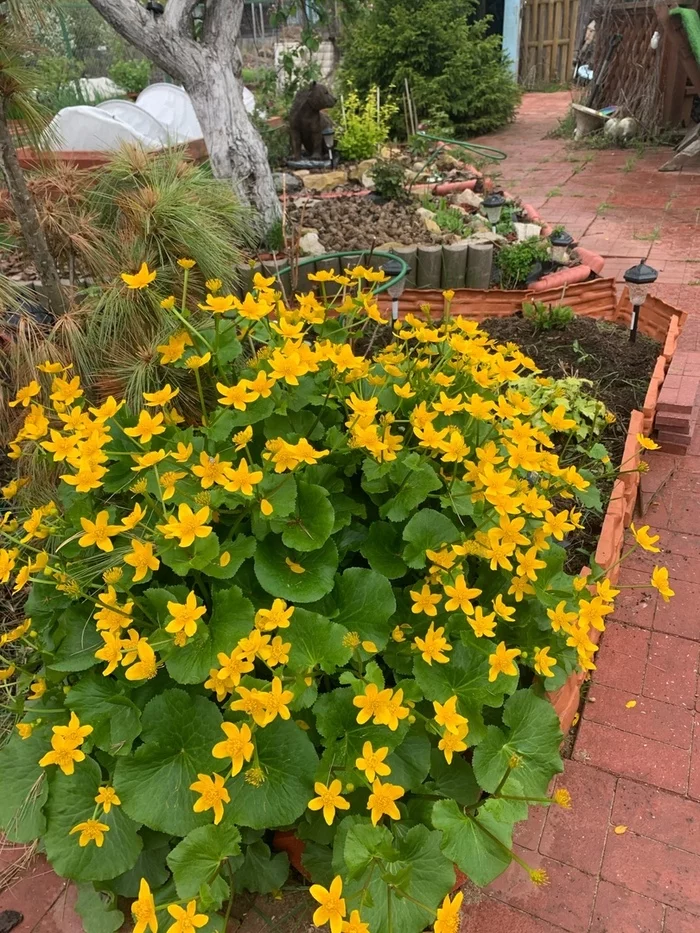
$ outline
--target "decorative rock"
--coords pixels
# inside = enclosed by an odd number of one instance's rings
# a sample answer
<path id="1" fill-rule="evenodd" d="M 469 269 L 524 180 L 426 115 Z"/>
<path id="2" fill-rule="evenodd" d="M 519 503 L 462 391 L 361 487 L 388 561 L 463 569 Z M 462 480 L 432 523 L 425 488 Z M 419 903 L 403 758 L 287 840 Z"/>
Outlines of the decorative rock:
<path id="1" fill-rule="evenodd" d="M 303 180 L 295 174 L 284 172 L 278 172 L 273 175 L 276 193 L 281 195 L 284 191 L 288 194 L 293 194 L 302 190 L 304 186 Z"/>
<path id="2" fill-rule="evenodd" d="M 326 250 L 319 240 L 319 234 L 317 230 L 313 229 L 307 231 L 300 237 L 299 246 L 301 253 L 308 256 L 313 255 L 320 255 L 325 254 Z"/>
<path id="3" fill-rule="evenodd" d="M 539 236 L 541 231 L 540 225 L 532 223 L 528 223 L 514 222 L 513 225 L 516 233 L 517 241 L 521 242 L 532 237 Z"/>
<path id="4" fill-rule="evenodd" d="M 505 237 L 492 231 L 492 230 L 482 229 L 484 230 L 478 230 L 472 233 L 467 237 L 458 242 L 465 242 L 470 245 L 487 243 L 496 244 L 502 244 L 507 242 Z"/>
<path id="5" fill-rule="evenodd" d="M 373 191 L 375 187 L 375 182 L 373 176 L 368 173 L 362 175 L 360 180 L 363 187 Z"/>
<path id="6" fill-rule="evenodd" d="M 371 168 L 373 168 L 377 161 L 376 159 L 372 158 L 370 159 L 362 160 L 354 166 L 348 169 L 347 175 L 349 180 L 357 181 L 361 181 L 364 175 L 368 174 Z"/>
<path id="7" fill-rule="evenodd" d="M 434 219 L 435 215 L 435 212 L 423 207 L 418 207 L 416 210 L 416 214 L 423 219 L 427 218 Z"/>
<path id="8" fill-rule="evenodd" d="M 454 204 L 457 206 L 479 209 L 484 198 L 470 189 L 466 189 L 454 195 Z"/>
<path id="9" fill-rule="evenodd" d="M 316 191 L 329 191 L 336 187 L 344 184 L 347 180 L 347 173 L 343 170 L 335 170 L 333 171 L 315 174 L 310 174 L 303 177 L 303 184 L 306 189 Z"/>
<path id="10" fill-rule="evenodd" d="M 426 164 L 424 161 L 417 161 L 412 164 L 411 169 L 413 172 L 420 173 L 424 171 Z"/>

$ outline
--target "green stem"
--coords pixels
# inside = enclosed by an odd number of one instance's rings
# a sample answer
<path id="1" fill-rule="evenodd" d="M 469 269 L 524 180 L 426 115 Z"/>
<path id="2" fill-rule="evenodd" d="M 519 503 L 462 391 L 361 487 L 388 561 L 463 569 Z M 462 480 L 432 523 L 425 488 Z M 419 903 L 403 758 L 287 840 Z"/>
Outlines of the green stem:
<path id="1" fill-rule="evenodd" d="M 193 369 L 197 386 L 198 392 L 202 413 L 202 423 L 205 428 L 207 425 L 207 414 L 201 380 L 198 369 Z"/>
<path id="2" fill-rule="evenodd" d="M 201 333 L 188 321 L 182 315 L 177 309 L 172 308 L 171 313 L 183 324 L 186 329 L 200 340 L 209 351 L 213 353 L 213 347 Z"/>

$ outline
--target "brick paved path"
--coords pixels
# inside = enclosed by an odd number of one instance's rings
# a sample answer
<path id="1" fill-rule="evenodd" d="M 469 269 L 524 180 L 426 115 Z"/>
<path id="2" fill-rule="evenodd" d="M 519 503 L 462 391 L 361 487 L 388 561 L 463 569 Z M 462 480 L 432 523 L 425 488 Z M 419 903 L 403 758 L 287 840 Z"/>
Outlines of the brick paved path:
<path id="1" fill-rule="evenodd" d="M 700 431 L 696 431 L 688 456 L 679 458 L 657 452 L 648 457 L 651 469 L 642 481 L 643 522 L 660 534 L 664 555 L 635 554 L 621 572 L 620 585 L 646 584 L 643 589 L 623 590 L 605 631 L 571 759 L 557 782 L 573 795 L 574 809 L 541 811 L 515 834 L 519 851 L 528 863 L 546 868 L 552 884 L 538 890 L 515 864 L 488 889 L 488 896 L 464 909 L 463 933 L 700 933 L 700 707 L 698 672 L 700 649 Z M 530 202 L 552 223 L 562 222 L 582 243 L 607 257 L 604 274 L 618 276 L 642 256 L 661 271 L 653 292 L 683 310 L 700 311 L 700 247 L 700 175 L 657 173 L 669 150 L 645 152 L 638 160 L 633 151 L 594 151 L 568 151 L 560 141 L 541 139 L 567 107 L 568 93 L 527 95 L 517 123 L 488 139 L 509 153 L 503 168 L 504 185 Z M 669 568 L 677 596 L 667 605 L 648 584 L 655 557 Z M 678 348 L 695 350 L 700 324 L 691 316 Z M 615 826 L 627 826 L 625 833 L 615 834 Z"/>
<path id="2" fill-rule="evenodd" d="M 660 533 L 676 597 L 666 606 L 651 587 L 623 592 L 603 637 L 593 682 L 573 751 L 560 781 L 573 795 L 575 809 L 541 811 L 517 831 L 516 843 L 527 862 L 547 868 L 552 884 L 539 890 L 513 865 L 463 917 L 463 933 L 700 933 L 700 701 L 697 697 L 700 644 L 700 430 L 684 459 L 658 453 L 648 457 L 652 469 L 643 479 L 644 520 Z M 670 150 L 644 152 L 568 150 L 563 141 L 543 139 L 567 110 L 568 93 L 526 95 L 517 122 L 484 140 L 509 153 L 502 169 L 504 186 L 533 204 L 547 221 L 564 224 L 583 244 L 607 257 L 605 273 L 620 278 L 623 270 L 643 257 L 661 271 L 654 292 L 684 311 L 700 311 L 700 175 L 657 172 Z M 20 909 L 26 916 L 16 933 L 80 933 L 82 926 L 71 908 L 76 893 L 39 859 L 10 889 L 0 894 L 0 909 Z M 641 555 L 625 566 L 621 584 L 647 583 L 654 562 Z M 700 315 L 687 324 L 679 347 L 700 345 Z M 0 849 L 0 876 L 18 852 Z M 612 831 L 620 824 L 629 827 L 621 836 Z"/>

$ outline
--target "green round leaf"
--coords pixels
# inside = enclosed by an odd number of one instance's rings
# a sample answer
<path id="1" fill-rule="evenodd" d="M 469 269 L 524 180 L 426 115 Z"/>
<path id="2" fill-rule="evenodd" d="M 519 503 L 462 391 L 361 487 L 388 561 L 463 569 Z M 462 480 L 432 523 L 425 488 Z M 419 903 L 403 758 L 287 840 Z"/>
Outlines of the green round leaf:
<path id="1" fill-rule="evenodd" d="M 78 824 L 93 817 L 96 793 L 103 782 L 100 766 L 92 759 L 88 758 L 76 765 L 73 775 L 65 775 L 59 770 L 52 776 L 47 811 L 47 829 L 44 839 L 47 857 L 57 874 L 78 881 L 103 881 L 113 879 L 132 868 L 138 858 L 142 845 L 137 823 L 132 821 L 121 806 L 113 806 L 108 814 L 102 814 L 99 819 L 111 828 L 105 833 L 103 846 L 99 848 L 92 842 L 82 848 L 79 844 L 79 833 L 71 835 L 70 830 Z"/>
<path id="2" fill-rule="evenodd" d="M 8 841 L 21 843 L 33 841 L 44 832 L 46 821 L 42 811 L 48 795 L 47 771 L 37 763 L 50 747 L 49 734 L 47 729 L 36 730 L 26 741 L 14 734 L 0 752 L 0 827 Z"/>
<path id="3" fill-rule="evenodd" d="M 234 825 L 227 823 L 222 823 L 217 826 L 212 824 L 194 829 L 167 855 L 167 863 L 171 869 L 179 898 L 186 899 L 197 897 L 200 887 L 206 883 L 211 884 L 225 858 L 240 855 L 240 833 Z"/>
<path id="4" fill-rule="evenodd" d="M 401 556 L 402 542 L 399 527 L 387 522 L 376 521 L 371 524 L 367 537 L 360 548 L 361 553 L 369 563 L 373 570 L 390 579 L 397 579 L 405 575 L 408 569 L 407 565 Z"/>
<path id="5" fill-rule="evenodd" d="M 304 552 L 317 550 L 325 543 L 333 530 L 335 519 L 334 509 L 328 499 L 328 493 L 323 487 L 298 481 L 296 503 L 294 511 L 284 519 L 274 520 L 274 512 L 270 523 L 273 531 L 282 534 L 282 541 L 288 547 Z"/>
<path id="6" fill-rule="evenodd" d="M 258 787 L 246 782 L 244 771 L 227 784 L 232 802 L 227 805 L 225 819 L 239 825 L 260 829 L 274 828 L 291 824 L 302 814 L 313 795 L 313 783 L 318 760 L 313 744 L 305 733 L 293 721 L 285 721 L 278 718 L 263 729 L 258 730 L 254 736 L 259 764 L 266 779 Z"/>
<path id="7" fill-rule="evenodd" d="M 331 622 L 322 616 L 297 607 L 290 621 L 290 626 L 283 634 L 291 644 L 289 666 L 294 671 L 306 671 L 317 666 L 330 673 L 348 661 L 352 655 L 352 649 L 344 646 L 342 641 L 348 632 L 344 626 Z"/>
<path id="8" fill-rule="evenodd" d="M 443 833 L 442 850 L 476 885 L 485 886 L 499 876 L 509 866 L 511 859 L 508 850 L 512 843 L 512 825 L 497 821 L 488 810 L 490 801 L 480 808 L 477 817 L 466 816 L 453 800 L 445 800 L 436 802 L 433 808 L 433 825 Z"/>
<path id="9" fill-rule="evenodd" d="M 396 603 L 390 583 L 385 577 L 375 571 L 362 568 L 348 568 L 337 581 L 335 595 L 338 608 L 338 619 L 349 631 L 357 632 L 361 639 L 373 641 L 379 650 L 386 646 L 392 628 L 390 620 L 396 610 Z"/>
<path id="10" fill-rule="evenodd" d="M 302 603 L 313 602 L 326 596 L 333 588 L 338 562 L 338 551 L 332 539 L 327 542 L 324 547 L 313 552 L 300 555 L 285 548 L 276 536 L 270 535 L 258 545 L 255 557 L 255 574 L 262 588 L 271 595 L 291 602 Z M 293 571 L 287 563 L 287 559 L 304 568 L 303 574 Z"/>
<path id="11" fill-rule="evenodd" d="M 458 540 L 459 533 L 455 525 L 446 516 L 432 509 L 422 509 L 415 513 L 406 525 L 403 531 L 403 540 L 407 543 L 402 556 L 410 568 L 423 568 L 426 564 L 426 549 L 439 550 L 443 545 L 452 543 Z"/>
<path id="12" fill-rule="evenodd" d="M 211 821 L 211 813 L 196 814 L 192 808 L 198 796 L 189 789 L 199 772 L 212 773 L 222 765 L 210 754 L 214 744 L 221 739 L 221 715 L 215 704 L 203 697 L 190 695 L 183 690 L 171 689 L 157 696 L 146 705 L 142 718 L 142 738 L 144 743 L 131 757 L 120 759 L 115 769 L 114 783 L 126 813 L 153 829 L 183 837 L 193 829 Z"/>

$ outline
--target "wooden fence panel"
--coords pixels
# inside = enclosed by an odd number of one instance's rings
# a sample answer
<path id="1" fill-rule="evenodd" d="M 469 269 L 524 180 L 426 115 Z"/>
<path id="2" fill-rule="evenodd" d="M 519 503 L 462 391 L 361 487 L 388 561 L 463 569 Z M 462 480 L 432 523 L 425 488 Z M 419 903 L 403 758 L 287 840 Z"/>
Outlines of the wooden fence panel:
<path id="1" fill-rule="evenodd" d="M 579 7 L 580 0 L 523 0 L 523 18 L 521 35 L 520 80 L 526 87 L 539 87 L 554 84 L 568 84 L 572 78 Z"/>

